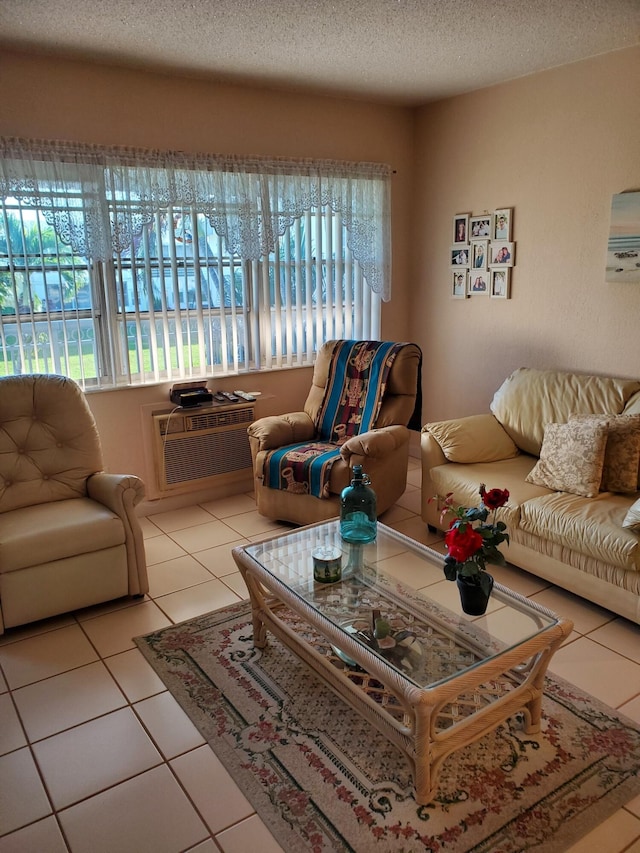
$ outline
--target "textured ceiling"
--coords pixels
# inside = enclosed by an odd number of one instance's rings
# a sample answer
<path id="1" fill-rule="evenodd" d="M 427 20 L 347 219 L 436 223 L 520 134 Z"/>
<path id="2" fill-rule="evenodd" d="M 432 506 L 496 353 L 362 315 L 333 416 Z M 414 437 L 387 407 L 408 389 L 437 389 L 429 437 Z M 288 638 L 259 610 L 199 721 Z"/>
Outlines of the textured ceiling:
<path id="1" fill-rule="evenodd" d="M 231 82 L 256 83 L 273 88 L 301 90 L 382 100 L 400 104 L 417 104 L 468 91 L 640 43 L 640 0 L 383 0 L 0 0 L 0 45 L 199 76 L 204 75 Z"/>

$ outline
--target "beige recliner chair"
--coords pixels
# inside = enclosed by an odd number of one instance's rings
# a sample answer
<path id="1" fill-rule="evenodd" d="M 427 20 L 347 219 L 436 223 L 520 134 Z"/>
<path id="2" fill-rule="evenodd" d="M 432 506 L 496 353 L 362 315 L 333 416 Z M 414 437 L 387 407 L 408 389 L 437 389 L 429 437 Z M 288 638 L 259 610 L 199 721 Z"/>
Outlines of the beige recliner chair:
<path id="1" fill-rule="evenodd" d="M 96 424 L 81 389 L 69 378 L 47 375 L 27 375 L 0 379 L 0 630 L 129 595 L 141 595 L 148 591 L 144 543 L 134 508 L 144 495 L 144 486 L 139 477 L 104 473 Z"/>
<path id="2" fill-rule="evenodd" d="M 306 524 L 335 517 L 340 511 L 339 493 L 350 483 L 352 466 L 360 463 L 369 477 L 377 498 L 377 511 L 379 515 L 392 506 L 405 490 L 408 463 L 410 432 L 408 424 L 419 430 L 420 415 L 416 403 L 420 389 L 421 350 L 417 345 L 408 343 L 399 350 L 387 377 L 386 389 L 373 429 L 348 438 L 340 447 L 340 456 L 330 469 L 329 496 L 321 498 L 266 486 L 264 480 L 265 457 L 269 451 L 301 442 L 313 441 L 316 436 L 316 421 L 325 396 L 332 353 L 339 341 L 334 340 L 324 344 L 319 351 L 314 368 L 312 385 L 302 412 L 265 417 L 253 423 L 248 430 L 254 469 L 257 508 L 260 514 L 271 519 Z"/>

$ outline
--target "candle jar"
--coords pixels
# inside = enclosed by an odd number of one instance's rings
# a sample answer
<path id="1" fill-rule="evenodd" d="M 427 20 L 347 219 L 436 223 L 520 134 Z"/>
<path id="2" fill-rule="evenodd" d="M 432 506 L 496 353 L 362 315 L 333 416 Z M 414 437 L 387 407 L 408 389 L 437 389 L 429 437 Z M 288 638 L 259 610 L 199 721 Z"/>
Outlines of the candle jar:
<path id="1" fill-rule="evenodd" d="M 337 546 L 331 545 L 324 545 L 315 549 L 312 553 L 314 581 L 321 583 L 333 583 L 339 581 L 342 576 L 342 556 L 341 551 Z"/>

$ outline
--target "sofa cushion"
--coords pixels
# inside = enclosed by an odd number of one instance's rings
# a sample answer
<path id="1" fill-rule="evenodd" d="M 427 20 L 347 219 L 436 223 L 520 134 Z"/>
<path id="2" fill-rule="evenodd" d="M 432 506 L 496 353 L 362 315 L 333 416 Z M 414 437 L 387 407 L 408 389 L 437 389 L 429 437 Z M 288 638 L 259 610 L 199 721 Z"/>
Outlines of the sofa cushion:
<path id="1" fill-rule="evenodd" d="M 623 414 L 640 414 L 640 391 L 631 396 L 627 402 L 623 411 Z"/>
<path id="2" fill-rule="evenodd" d="M 460 463 L 493 462 L 514 457 L 520 452 L 515 444 L 494 416 L 490 414 L 483 414 L 427 424 L 422 429 L 434 436 L 448 461 Z"/>
<path id="3" fill-rule="evenodd" d="M 125 542 L 125 531 L 121 519 L 104 506 L 88 498 L 79 498 L 70 500 L 50 502 L 22 508 L 0 514 L 0 573 L 9 572 L 82 554 L 86 554 L 120 545 Z"/>
<path id="4" fill-rule="evenodd" d="M 572 415 L 570 421 L 588 421 L 601 424 L 607 427 L 607 437 L 601 485 L 601 490 L 625 493 L 632 493 L 638 490 L 640 455 L 640 415 L 626 415 L 609 416 L 604 415 Z"/>
<path id="5" fill-rule="evenodd" d="M 601 424 L 589 421 L 574 421 L 562 424 L 552 423 L 546 425 L 540 459 L 527 477 L 528 482 L 556 491 L 561 491 L 588 497 L 593 497 L 598 494 L 602 477 L 607 435 L 607 427 Z"/>
<path id="6" fill-rule="evenodd" d="M 640 499 L 637 499 L 629 508 L 622 523 L 623 528 L 635 531 L 640 532 Z"/>
<path id="7" fill-rule="evenodd" d="M 539 456 L 544 436 L 545 425 L 552 422 L 566 423 L 572 414 L 618 414 L 622 412 L 626 404 L 640 389 L 640 381 L 575 374 L 560 371 L 520 368 L 510 375 L 496 392 L 491 403 L 491 410 L 518 447 L 526 453 Z"/>
<path id="8" fill-rule="evenodd" d="M 521 530 L 608 564 L 635 571 L 640 570 L 640 536 L 623 528 L 623 520 L 630 504 L 627 496 L 601 493 L 593 499 L 566 493 L 557 492 L 525 502 L 521 507 L 520 524 Z"/>
<path id="9" fill-rule="evenodd" d="M 449 493 L 453 493 L 454 505 L 479 506 L 481 502 L 479 491 L 480 484 L 484 482 L 488 489 L 493 488 L 507 489 L 510 493 L 507 505 L 498 511 L 498 518 L 506 523 L 510 531 L 519 524 L 521 504 L 533 498 L 549 494 L 549 490 L 526 482 L 525 478 L 537 460 L 529 455 L 521 454 L 509 459 L 491 463 L 479 463 L 467 464 L 447 463 L 430 469 L 431 480 L 436 494 L 443 498 Z"/>

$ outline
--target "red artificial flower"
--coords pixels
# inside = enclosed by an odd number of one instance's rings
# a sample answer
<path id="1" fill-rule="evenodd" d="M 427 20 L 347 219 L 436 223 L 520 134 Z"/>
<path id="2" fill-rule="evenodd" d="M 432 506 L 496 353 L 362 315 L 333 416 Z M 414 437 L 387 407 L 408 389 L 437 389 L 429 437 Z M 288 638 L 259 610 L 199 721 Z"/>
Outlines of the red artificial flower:
<path id="1" fill-rule="evenodd" d="M 479 490 L 484 506 L 488 509 L 494 511 L 499 508 L 505 506 L 509 498 L 509 491 L 506 489 L 503 490 L 495 488 L 487 491 L 483 483 Z"/>
<path id="2" fill-rule="evenodd" d="M 459 563 L 463 563 L 483 547 L 483 537 L 470 525 L 457 526 L 454 520 L 453 525 L 444 536 L 449 555 Z"/>

